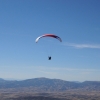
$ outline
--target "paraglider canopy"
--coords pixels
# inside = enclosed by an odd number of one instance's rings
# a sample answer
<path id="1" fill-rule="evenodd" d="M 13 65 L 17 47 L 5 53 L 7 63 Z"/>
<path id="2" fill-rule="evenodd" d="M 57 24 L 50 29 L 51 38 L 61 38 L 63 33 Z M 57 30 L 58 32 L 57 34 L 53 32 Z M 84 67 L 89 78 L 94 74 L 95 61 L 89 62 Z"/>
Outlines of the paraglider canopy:
<path id="1" fill-rule="evenodd" d="M 36 38 L 35 42 L 37 43 L 41 38 L 45 37 L 49 37 L 54 38 L 60 41 L 61 42 L 62 42 L 61 38 L 59 36 L 52 34 L 45 34 L 43 35 L 42 35 Z M 51 60 L 51 56 L 48 56 L 48 60 Z"/>
<path id="2" fill-rule="evenodd" d="M 35 41 L 37 43 L 38 42 L 40 38 L 45 37 L 50 37 L 58 39 L 61 43 L 62 42 L 61 38 L 56 35 L 52 34 L 45 34 L 43 35 L 38 37 Z"/>

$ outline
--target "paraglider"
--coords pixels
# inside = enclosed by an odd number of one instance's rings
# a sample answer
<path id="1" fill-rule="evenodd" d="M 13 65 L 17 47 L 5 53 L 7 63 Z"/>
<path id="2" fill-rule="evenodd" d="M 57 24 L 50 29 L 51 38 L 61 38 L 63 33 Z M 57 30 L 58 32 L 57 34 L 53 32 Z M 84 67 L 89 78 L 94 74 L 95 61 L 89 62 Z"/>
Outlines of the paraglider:
<path id="1" fill-rule="evenodd" d="M 35 42 L 37 43 L 41 38 L 45 37 L 49 37 L 54 38 L 60 41 L 61 42 L 62 42 L 61 38 L 59 36 L 52 34 L 45 34 L 43 35 L 42 35 L 36 38 Z M 51 60 L 51 56 L 50 57 L 49 55 L 48 60 Z"/>

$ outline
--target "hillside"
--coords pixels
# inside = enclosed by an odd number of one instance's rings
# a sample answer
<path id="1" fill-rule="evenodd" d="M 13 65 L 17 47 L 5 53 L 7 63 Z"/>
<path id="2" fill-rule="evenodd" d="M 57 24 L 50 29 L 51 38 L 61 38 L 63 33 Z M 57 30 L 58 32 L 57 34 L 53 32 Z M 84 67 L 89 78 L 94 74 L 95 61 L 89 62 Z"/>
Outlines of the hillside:
<path id="1" fill-rule="evenodd" d="M 4 89 L 13 88 L 17 89 L 19 88 L 23 89 L 21 88 L 27 89 L 25 88 L 30 89 L 34 91 L 41 92 L 62 92 L 70 90 L 77 90 L 75 89 L 82 90 L 89 90 L 87 91 L 92 90 L 100 91 L 100 82 L 98 81 L 92 81 L 78 82 L 74 82 L 66 81 L 58 79 L 54 79 L 42 78 L 33 78 L 35 79 L 30 79 L 19 81 L 14 81 L 2 80 L 4 79 L 0 80 L 0 89 Z"/>

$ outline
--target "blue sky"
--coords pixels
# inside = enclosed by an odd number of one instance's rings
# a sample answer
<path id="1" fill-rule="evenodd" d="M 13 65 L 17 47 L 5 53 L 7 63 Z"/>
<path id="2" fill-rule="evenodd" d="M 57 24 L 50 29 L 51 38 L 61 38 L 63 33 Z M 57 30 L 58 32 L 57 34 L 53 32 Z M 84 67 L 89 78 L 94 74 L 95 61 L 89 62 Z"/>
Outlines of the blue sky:
<path id="1" fill-rule="evenodd" d="M 41 77 L 54 78 L 66 80 L 71 81 L 80 81 L 93 80 L 100 81 L 100 25 L 100 1 L 98 0 L 0 0 L 0 78 L 9 79 L 24 79 Z M 47 33 L 50 33 L 55 34 L 62 38 L 62 43 L 55 39 L 51 38 L 43 38 L 37 43 L 35 43 L 35 39 L 39 36 L 40 36 Z M 52 56 L 52 60 L 50 62 L 48 59 L 49 54 L 50 55 Z"/>

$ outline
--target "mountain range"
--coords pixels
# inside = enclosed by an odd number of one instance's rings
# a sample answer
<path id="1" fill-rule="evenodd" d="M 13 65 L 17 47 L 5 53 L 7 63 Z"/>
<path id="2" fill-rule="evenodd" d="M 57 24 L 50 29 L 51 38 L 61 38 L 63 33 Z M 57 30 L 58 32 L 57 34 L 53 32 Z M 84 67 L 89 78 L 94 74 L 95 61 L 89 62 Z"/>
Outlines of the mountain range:
<path id="1" fill-rule="evenodd" d="M 62 92 L 70 90 L 85 90 L 92 91 L 90 90 L 94 91 L 92 90 L 100 91 L 100 81 L 92 81 L 76 82 L 66 81 L 58 79 L 41 78 L 36 78 L 23 80 L 19 81 L 15 80 L 9 81 L 10 80 L 5 80 L 1 78 L 0 79 L 0 89 L 11 89 L 9 88 L 13 89 L 11 88 L 18 89 L 20 88 L 23 89 L 21 88 L 25 89 L 29 89 L 33 91 L 42 92 Z"/>

